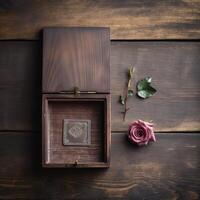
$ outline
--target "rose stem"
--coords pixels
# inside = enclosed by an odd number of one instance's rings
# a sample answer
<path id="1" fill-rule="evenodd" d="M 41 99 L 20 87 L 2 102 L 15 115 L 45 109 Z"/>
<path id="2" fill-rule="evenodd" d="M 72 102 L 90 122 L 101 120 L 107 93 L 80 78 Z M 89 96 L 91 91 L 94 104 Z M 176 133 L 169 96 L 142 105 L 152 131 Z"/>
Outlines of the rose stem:
<path id="1" fill-rule="evenodd" d="M 125 121 L 127 112 L 130 108 L 127 108 L 128 93 L 128 92 L 131 87 L 131 80 L 133 76 L 133 74 L 135 70 L 136 69 L 132 67 L 131 69 L 131 73 L 129 70 L 129 74 L 128 78 L 129 76 L 126 88 L 125 100 L 124 109 L 123 121 Z"/>
<path id="2" fill-rule="evenodd" d="M 123 121 L 125 121 L 127 112 L 130 108 L 127 108 L 128 92 L 129 88 L 130 88 L 131 82 L 131 78 L 130 76 L 127 84 L 125 98 L 124 110 L 123 114 L 124 113 L 123 117 Z"/>

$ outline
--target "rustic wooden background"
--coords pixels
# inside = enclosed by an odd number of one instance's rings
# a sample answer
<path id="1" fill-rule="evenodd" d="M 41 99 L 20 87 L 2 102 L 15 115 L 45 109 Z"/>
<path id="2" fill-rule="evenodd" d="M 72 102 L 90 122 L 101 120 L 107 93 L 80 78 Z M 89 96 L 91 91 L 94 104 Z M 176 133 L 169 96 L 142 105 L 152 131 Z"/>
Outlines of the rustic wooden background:
<path id="1" fill-rule="evenodd" d="M 200 24 L 200 0 L 168 0 L 164 1 L 126 0 L 103 0 L 99 1 L 85 0 L 58 1 L 38 0 L 0 0 L 0 7 L 0 199 L 154 199 L 200 199 L 200 81 Z M 112 143 L 111 166 L 108 170 L 102 169 L 43 169 L 41 165 L 41 67 L 41 28 L 50 26 L 107 26 L 111 28 L 111 72 L 112 106 Z M 121 113 L 122 108 L 118 102 L 118 96 L 123 92 L 126 70 L 130 65 L 134 65 L 136 69 L 133 87 L 140 78 L 147 76 L 153 76 L 153 85 L 159 90 L 154 97 L 144 101 L 134 98 L 128 102 L 131 109 L 127 116 L 127 121 L 123 123 Z M 125 135 L 129 122 L 139 118 L 145 120 L 153 120 L 156 127 L 157 142 L 146 147 L 136 148 L 129 143 Z"/>

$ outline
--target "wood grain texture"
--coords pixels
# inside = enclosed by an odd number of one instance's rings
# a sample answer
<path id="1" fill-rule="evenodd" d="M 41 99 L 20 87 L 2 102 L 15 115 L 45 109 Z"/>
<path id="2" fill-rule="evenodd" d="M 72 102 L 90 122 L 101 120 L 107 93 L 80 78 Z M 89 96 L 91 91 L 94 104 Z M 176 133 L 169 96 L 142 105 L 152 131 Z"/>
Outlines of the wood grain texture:
<path id="1" fill-rule="evenodd" d="M 110 163 L 110 105 L 110 95 L 103 95 L 97 94 L 89 95 L 85 95 L 74 97 L 74 95 L 64 95 L 52 94 L 50 95 L 43 95 L 43 111 L 44 115 L 43 120 L 43 154 L 43 162 L 45 167 L 108 167 Z M 62 141 L 63 129 L 63 119 L 78 119 L 91 120 L 91 145 L 87 146 L 67 146 L 63 145 Z M 79 162 L 75 165 L 75 161 Z"/>
<path id="2" fill-rule="evenodd" d="M 111 71 L 112 115 L 112 131 L 119 131 L 126 130 L 128 126 L 133 120 L 142 119 L 148 121 L 153 120 L 157 131 L 196 131 L 200 130 L 200 76 L 199 78 L 200 70 L 199 66 L 200 62 L 200 42 L 168 42 L 165 41 L 161 42 L 113 42 L 111 50 Z M 131 108 L 128 112 L 126 118 L 126 122 L 122 123 L 123 114 L 119 113 L 124 110 L 119 103 L 119 95 L 123 94 L 126 82 L 127 82 L 127 70 L 130 66 L 134 66 L 136 70 L 133 78 L 133 82 L 132 86 L 135 92 L 137 82 L 145 77 L 149 76 L 152 77 L 152 85 L 157 89 L 157 93 L 152 97 L 146 100 L 142 100 L 136 97 L 132 98 L 128 101 L 128 107 Z"/>
<path id="3" fill-rule="evenodd" d="M 199 55 L 200 51 L 200 42 L 174 42 L 170 41 L 156 42 L 111 42 L 111 82 L 112 104 L 112 131 L 121 131 L 127 130 L 127 125 L 133 120 L 140 118 L 144 120 L 153 120 L 156 126 L 156 131 L 196 131 L 200 130 L 200 92 L 199 88 L 200 84 L 200 77 L 199 79 L 200 69 L 199 67 L 200 59 Z M 40 58 L 40 42 L 13 42 L 0 42 L 0 63 L 1 77 L 0 104 L 1 108 L 0 119 L 0 130 L 41 130 L 40 121 L 40 112 L 41 97 L 37 96 L 41 90 L 40 75 L 41 71 Z M 118 101 L 118 97 L 123 91 L 126 80 L 126 70 L 131 65 L 136 66 L 136 71 L 133 84 L 133 88 L 135 88 L 136 81 L 146 76 L 151 76 L 153 79 L 153 85 L 159 91 L 151 98 L 143 101 L 137 98 L 133 98 L 127 103 L 131 109 L 127 115 L 126 123 L 123 123 L 121 114 L 122 108 Z"/>
<path id="4" fill-rule="evenodd" d="M 108 28 L 86 28 L 75 27 L 71 28 L 45 28 L 43 32 L 43 93 L 57 93 L 63 91 L 73 91 L 74 87 L 78 87 L 80 91 L 91 91 L 99 93 L 110 93 L 110 32 Z"/>
<path id="5" fill-rule="evenodd" d="M 43 27 L 52 26 L 105 26 L 111 28 L 111 38 L 114 39 L 196 39 L 200 39 L 200 0 L 168 0 L 164 1 L 154 0 L 150 1 L 140 0 L 133 1 L 129 0 L 124 1 L 118 0 L 96 0 L 98 1 L 87 0 L 83 1 L 79 0 L 56 1 L 40 0 L 26 0 L 1 0 L 0 5 L 0 39 L 35 39 L 39 37 L 39 32 Z"/>
<path id="6" fill-rule="evenodd" d="M 41 167 L 41 133 L 1 132 L 0 137 L 0 199 L 35 199 L 46 199 L 50 200 L 55 199 L 132 199 L 150 199 L 155 200 L 176 199 L 191 200 L 199 199 L 200 195 L 200 175 L 199 171 L 200 167 L 199 157 L 200 151 L 200 133 L 156 134 L 158 141 L 148 146 L 141 148 L 137 148 L 131 145 L 127 140 L 124 133 L 112 134 L 112 152 L 111 167 L 105 170 L 103 169 L 45 169 Z"/>
<path id="7" fill-rule="evenodd" d="M 41 127 L 41 123 L 41 78 L 41 51 L 40 44 L 35 42 L 13 41 L 1 41 L 0 44 L 0 111 L 0 129 L 9 130 L 35 130 Z"/>

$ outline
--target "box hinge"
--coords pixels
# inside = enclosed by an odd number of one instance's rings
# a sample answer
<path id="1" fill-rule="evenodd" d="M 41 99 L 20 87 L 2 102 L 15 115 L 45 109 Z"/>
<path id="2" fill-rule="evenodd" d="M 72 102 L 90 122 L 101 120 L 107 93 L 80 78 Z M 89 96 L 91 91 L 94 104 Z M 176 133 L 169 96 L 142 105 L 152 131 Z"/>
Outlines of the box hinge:
<path id="1" fill-rule="evenodd" d="M 58 93 L 65 94 L 72 94 L 76 95 L 85 94 L 94 94 L 98 93 L 95 91 L 80 91 L 78 87 L 74 87 L 74 90 L 72 91 L 61 91 Z"/>

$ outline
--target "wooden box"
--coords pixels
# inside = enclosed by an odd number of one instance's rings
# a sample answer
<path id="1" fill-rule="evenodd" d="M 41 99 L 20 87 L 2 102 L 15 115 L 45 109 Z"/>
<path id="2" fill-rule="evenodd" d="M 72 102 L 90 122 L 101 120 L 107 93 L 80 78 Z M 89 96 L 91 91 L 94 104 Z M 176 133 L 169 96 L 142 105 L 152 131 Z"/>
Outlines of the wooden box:
<path id="1" fill-rule="evenodd" d="M 110 36 L 110 32 L 108 28 L 84 28 L 72 27 L 70 28 L 45 28 L 43 32 L 43 74 L 42 95 L 43 107 L 42 111 L 43 159 L 43 167 L 109 167 L 110 159 L 110 145 L 111 141 L 110 124 Z"/>

